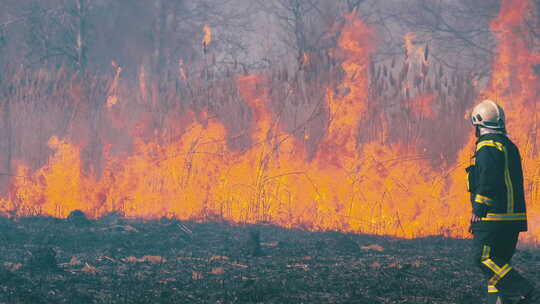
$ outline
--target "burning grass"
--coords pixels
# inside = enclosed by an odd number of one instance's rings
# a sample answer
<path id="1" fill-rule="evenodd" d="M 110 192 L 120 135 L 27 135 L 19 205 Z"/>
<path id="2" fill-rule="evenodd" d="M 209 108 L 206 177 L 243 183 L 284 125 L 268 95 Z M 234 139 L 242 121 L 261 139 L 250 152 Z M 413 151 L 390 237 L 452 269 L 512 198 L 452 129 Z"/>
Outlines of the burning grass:
<path id="1" fill-rule="evenodd" d="M 159 77 L 149 74 L 143 65 L 135 79 L 124 78 L 122 69 L 115 62 L 110 76 L 83 75 L 63 69 L 53 71 L 16 69 L 0 82 L 5 141 L 0 158 L 7 168 L 3 179 L 4 195 L 0 203 L 1 212 L 7 216 L 45 215 L 66 218 L 74 209 L 81 209 L 93 219 L 114 211 L 146 219 L 172 216 L 184 220 L 224 219 L 237 223 L 269 222 L 287 228 L 305 228 L 317 231 L 334 230 L 411 238 L 435 235 L 466 237 L 470 210 L 463 169 L 469 165 L 474 140 L 469 123 L 463 118 L 476 99 L 482 96 L 491 97 L 508 107 L 511 134 L 523 151 L 532 242 L 538 239 L 540 173 L 536 116 L 525 115 L 538 101 L 538 79 L 532 67 L 539 60 L 538 53 L 520 35 L 524 20 L 504 9 L 491 26 L 499 42 L 499 54 L 494 58 L 493 77 L 484 90 L 477 87 L 473 76 L 449 70 L 431 59 L 429 45 L 415 43 L 414 33 L 405 35 L 406 54 L 384 61 L 376 61 L 376 30 L 366 25 L 354 14 L 346 17 L 334 50 L 324 56 L 307 54 L 305 63 L 295 73 L 279 68 L 254 72 L 213 74 L 207 62 L 201 66 L 179 63 L 178 74 Z M 519 60 L 508 60 L 509 55 L 516 53 Z"/>

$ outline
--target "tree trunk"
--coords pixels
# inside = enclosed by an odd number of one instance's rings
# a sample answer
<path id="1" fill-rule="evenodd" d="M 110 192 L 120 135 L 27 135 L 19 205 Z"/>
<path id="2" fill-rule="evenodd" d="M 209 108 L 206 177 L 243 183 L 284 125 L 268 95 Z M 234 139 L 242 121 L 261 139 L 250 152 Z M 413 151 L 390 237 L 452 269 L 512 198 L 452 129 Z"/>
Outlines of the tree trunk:
<path id="1" fill-rule="evenodd" d="M 77 27 L 76 48 L 77 64 L 80 71 L 84 71 L 86 64 L 86 31 L 86 4 L 85 0 L 77 0 L 77 14 L 78 22 Z"/>
<path id="2" fill-rule="evenodd" d="M 6 152 L 5 165 L 5 175 L 3 179 L 2 187 L 3 192 L 9 189 L 9 183 L 12 173 L 12 145 L 13 145 L 11 117 L 11 98 L 9 97 L 5 100 L 3 117 L 4 123 L 4 131 L 6 135 L 6 149 L 5 154 Z"/>
<path id="3" fill-rule="evenodd" d="M 366 0 L 347 0 L 348 8 L 349 12 L 351 13 L 358 9 L 358 7 Z"/>
<path id="4" fill-rule="evenodd" d="M 166 8 L 163 0 L 156 0 L 155 4 L 157 15 L 155 23 L 155 29 L 154 36 L 155 34 L 154 45 L 154 54 L 153 71 L 157 77 L 161 73 L 164 65 L 164 35 L 166 24 Z"/>
<path id="5" fill-rule="evenodd" d="M 296 41 L 297 49 L 297 59 L 299 64 L 302 64 L 304 54 L 305 56 L 307 43 L 306 42 L 304 20 L 305 16 L 302 10 L 302 6 L 299 0 L 295 0 L 292 4 L 292 9 L 294 24 L 294 31 Z"/>

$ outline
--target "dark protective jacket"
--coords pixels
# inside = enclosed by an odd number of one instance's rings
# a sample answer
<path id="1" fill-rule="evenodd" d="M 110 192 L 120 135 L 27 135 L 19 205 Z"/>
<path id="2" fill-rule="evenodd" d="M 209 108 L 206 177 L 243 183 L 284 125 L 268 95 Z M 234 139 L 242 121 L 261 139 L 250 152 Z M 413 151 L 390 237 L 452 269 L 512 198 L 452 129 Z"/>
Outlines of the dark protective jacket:
<path id="1" fill-rule="evenodd" d="M 481 220 L 473 225 L 472 229 L 480 231 L 510 230 L 517 231 L 527 231 L 526 209 L 523 182 L 523 175 L 519 150 L 509 138 L 502 134 L 486 134 L 481 136 L 477 142 L 476 149 L 473 159 L 473 165 L 467 168 L 468 176 L 468 183 L 473 211 Z"/>

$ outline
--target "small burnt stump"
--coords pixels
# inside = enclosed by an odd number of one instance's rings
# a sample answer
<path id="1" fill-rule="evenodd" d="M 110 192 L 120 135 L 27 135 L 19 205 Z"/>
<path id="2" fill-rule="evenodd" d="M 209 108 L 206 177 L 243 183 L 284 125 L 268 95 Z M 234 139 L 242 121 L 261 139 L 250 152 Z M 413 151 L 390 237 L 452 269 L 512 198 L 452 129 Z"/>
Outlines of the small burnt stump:
<path id="1" fill-rule="evenodd" d="M 247 248 L 249 252 L 250 255 L 258 257 L 263 255 L 260 242 L 260 231 L 257 229 L 253 229 L 249 230 L 249 237 L 247 243 Z"/>
<path id="2" fill-rule="evenodd" d="M 70 223 L 76 226 L 88 226 L 90 223 L 90 221 L 82 210 L 74 210 L 68 215 L 67 220 Z"/>

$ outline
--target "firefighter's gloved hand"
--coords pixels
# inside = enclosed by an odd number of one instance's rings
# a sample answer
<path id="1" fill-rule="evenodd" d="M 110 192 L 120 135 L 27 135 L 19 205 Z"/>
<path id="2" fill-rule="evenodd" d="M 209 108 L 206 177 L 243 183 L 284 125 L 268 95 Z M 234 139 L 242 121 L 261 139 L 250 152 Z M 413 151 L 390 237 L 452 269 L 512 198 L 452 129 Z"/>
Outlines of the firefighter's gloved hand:
<path id="1" fill-rule="evenodd" d="M 474 214 L 473 213 L 470 220 L 469 233 L 472 233 L 472 230 L 473 224 L 478 222 L 482 219 L 481 218 Z"/>
<path id="2" fill-rule="evenodd" d="M 470 222 L 473 223 L 479 222 L 481 219 L 481 218 L 474 214 L 471 216 L 471 218 Z"/>
<path id="3" fill-rule="evenodd" d="M 474 203 L 473 206 L 473 214 L 480 218 L 484 217 L 487 215 L 488 211 L 488 206 L 484 204 Z"/>

